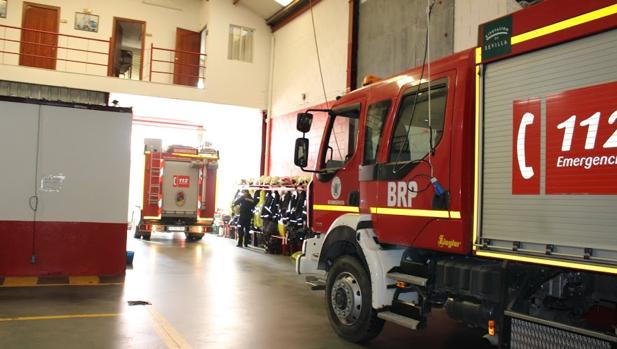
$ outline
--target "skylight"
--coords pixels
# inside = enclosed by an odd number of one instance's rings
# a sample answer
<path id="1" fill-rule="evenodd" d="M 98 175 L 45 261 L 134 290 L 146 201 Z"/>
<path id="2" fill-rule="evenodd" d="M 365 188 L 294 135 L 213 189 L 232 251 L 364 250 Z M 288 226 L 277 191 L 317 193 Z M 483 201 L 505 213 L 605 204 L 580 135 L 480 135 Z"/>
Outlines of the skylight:
<path id="1" fill-rule="evenodd" d="M 293 0 L 274 0 L 278 3 L 283 6 L 286 6 L 290 4 Z"/>

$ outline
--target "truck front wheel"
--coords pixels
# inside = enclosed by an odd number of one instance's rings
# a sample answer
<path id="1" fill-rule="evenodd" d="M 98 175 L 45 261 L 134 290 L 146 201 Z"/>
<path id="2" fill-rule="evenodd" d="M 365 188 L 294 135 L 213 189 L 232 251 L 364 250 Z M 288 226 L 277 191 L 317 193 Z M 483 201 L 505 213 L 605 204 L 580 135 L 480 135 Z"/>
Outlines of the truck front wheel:
<path id="1" fill-rule="evenodd" d="M 337 259 L 328 273 L 326 287 L 326 301 L 328 308 L 328 316 L 331 324 L 337 334 L 346 340 L 356 343 L 366 342 L 376 337 L 382 330 L 385 321 L 378 318 L 376 313 L 372 307 L 371 285 L 368 273 L 357 259 L 351 256 L 344 256 Z"/>

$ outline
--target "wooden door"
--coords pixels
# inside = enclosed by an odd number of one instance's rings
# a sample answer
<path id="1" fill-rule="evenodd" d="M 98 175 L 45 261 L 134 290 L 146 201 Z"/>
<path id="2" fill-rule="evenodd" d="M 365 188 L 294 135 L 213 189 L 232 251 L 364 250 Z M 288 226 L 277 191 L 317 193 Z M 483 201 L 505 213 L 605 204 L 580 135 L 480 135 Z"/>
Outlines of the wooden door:
<path id="1" fill-rule="evenodd" d="M 116 18 L 114 18 L 113 30 L 112 35 L 108 67 L 108 76 L 119 77 L 119 71 L 117 67 L 120 57 L 120 51 L 122 40 L 122 27 L 116 22 L 118 22 Z"/>
<path id="2" fill-rule="evenodd" d="M 134 48 L 130 49 L 133 54 L 132 59 L 139 58 L 139 70 L 137 71 L 133 70 L 131 74 L 138 74 L 138 80 L 143 79 L 143 71 L 144 53 L 146 30 L 146 22 L 138 20 L 116 17 L 114 17 L 110 50 L 110 56 L 108 64 L 108 76 L 120 77 L 121 71 L 121 65 L 126 64 L 126 60 L 124 63 L 122 58 L 123 42 L 126 40 L 130 40 L 135 39 L 141 41 L 141 49 L 139 50 Z M 135 65 L 131 62 L 131 68 Z"/>
<path id="3" fill-rule="evenodd" d="M 176 48 L 174 70 L 174 84 L 178 84 L 197 87 L 200 73 L 200 55 L 201 35 L 199 32 L 195 32 L 179 28 L 177 28 L 176 37 Z"/>
<path id="4" fill-rule="evenodd" d="M 58 36 L 59 26 L 60 8 L 51 6 L 28 3 L 25 2 L 23 6 L 22 27 L 29 30 L 22 30 L 21 35 L 20 58 L 20 65 L 50 69 L 56 69 L 56 58 L 57 52 Z"/>

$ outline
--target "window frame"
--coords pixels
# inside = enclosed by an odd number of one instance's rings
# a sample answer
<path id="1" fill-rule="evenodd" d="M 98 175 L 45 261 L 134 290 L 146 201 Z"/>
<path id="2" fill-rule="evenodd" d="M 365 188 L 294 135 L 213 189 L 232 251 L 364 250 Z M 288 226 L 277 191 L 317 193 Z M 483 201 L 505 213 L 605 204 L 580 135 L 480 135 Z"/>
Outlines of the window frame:
<path id="1" fill-rule="evenodd" d="M 386 157 L 386 164 L 401 164 L 408 163 L 410 164 L 419 162 L 427 157 L 431 150 L 425 154 L 422 158 L 397 161 L 391 158 L 391 152 L 394 146 L 394 137 L 395 137 L 398 124 L 402 116 L 405 98 L 421 93 L 425 93 L 429 90 L 428 82 L 421 84 L 419 89 L 417 85 L 406 90 L 400 97 L 395 116 L 393 118 L 391 130 L 388 141 L 388 147 Z M 444 137 L 448 114 L 448 104 L 451 94 L 448 78 L 444 77 L 431 82 L 430 90 L 432 91 L 438 89 L 445 88 L 446 92 L 443 117 L 443 128 L 442 133 L 438 141 L 432 144 L 434 151 L 441 142 Z M 414 116 L 416 115 L 412 115 L 412 121 Z M 411 166 L 410 169 L 416 166 Z"/>
<path id="2" fill-rule="evenodd" d="M 324 134 L 324 146 L 319 156 L 320 162 L 319 170 L 328 172 L 331 171 L 336 172 L 341 169 L 356 156 L 358 148 L 358 143 L 360 140 L 360 121 L 362 110 L 362 102 L 357 101 L 346 105 L 338 106 L 328 113 L 328 126 Z M 354 141 L 355 145 L 353 154 L 346 161 L 345 159 L 340 167 L 327 167 L 327 159 L 326 159 L 335 121 L 337 117 L 342 117 L 357 120 L 355 140 Z M 357 110 L 357 115 L 353 117 L 344 115 L 343 113 L 354 110 Z M 347 143 L 351 143 L 352 134 L 348 134 Z"/>
<path id="3" fill-rule="evenodd" d="M 238 61 L 248 63 L 252 63 L 254 54 L 254 39 L 255 29 L 249 27 L 233 24 L 229 24 L 228 37 L 228 54 L 227 56 L 228 60 Z M 248 57 L 248 60 L 243 58 L 246 54 L 244 45 L 242 40 L 239 41 L 238 50 L 238 57 L 235 57 L 234 52 L 234 30 L 239 28 L 240 32 L 240 37 L 242 37 L 242 33 L 245 32 L 250 33 L 250 47 L 251 45 L 250 57 Z"/>
<path id="4" fill-rule="evenodd" d="M 362 165 L 373 165 L 377 163 L 380 149 L 388 143 L 383 141 L 384 132 L 387 125 L 388 117 L 393 110 L 394 102 L 392 98 L 388 98 L 386 99 L 380 100 L 368 105 L 367 107 L 365 123 L 364 132 L 363 150 L 364 152 L 362 158 Z M 383 103 L 387 103 L 387 108 L 385 112 L 382 116 L 381 125 L 379 132 L 379 136 L 377 142 L 374 152 L 373 157 L 371 161 L 367 161 L 367 156 L 368 152 L 367 145 L 367 141 L 369 140 L 369 136 L 367 130 L 368 126 L 371 107 L 376 106 Z"/>

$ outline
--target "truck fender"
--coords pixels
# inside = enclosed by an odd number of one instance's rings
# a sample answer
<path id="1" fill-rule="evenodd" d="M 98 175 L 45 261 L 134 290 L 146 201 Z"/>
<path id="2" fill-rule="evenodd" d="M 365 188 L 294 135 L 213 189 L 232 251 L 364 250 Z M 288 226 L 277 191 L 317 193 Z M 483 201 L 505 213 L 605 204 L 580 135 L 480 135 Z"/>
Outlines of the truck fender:
<path id="1" fill-rule="evenodd" d="M 357 256 L 368 271 L 370 276 L 372 289 L 372 308 L 379 309 L 391 305 L 394 297 L 394 288 L 388 289 L 388 284 L 396 282 L 387 278 L 386 274 L 394 267 L 399 265 L 403 254 L 404 248 L 389 248 L 385 249 L 378 243 L 373 229 L 370 215 L 354 215 L 342 215 L 333 223 L 325 237 L 318 236 L 314 238 L 308 239 L 304 242 L 301 256 L 296 260 L 296 273 L 301 274 L 318 274 L 325 275 L 328 258 L 333 258 L 343 254 L 350 254 L 342 246 L 354 246 L 355 251 L 351 251 Z"/>
<path id="2" fill-rule="evenodd" d="M 358 224 L 359 218 L 359 214 L 345 214 L 338 217 L 331 225 L 326 234 L 319 234 L 313 238 L 307 239 L 303 242 L 302 253 L 296 260 L 296 272 L 299 274 L 312 274 L 325 275 L 327 258 L 335 251 L 329 249 L 333 246 L 338 246 L 337 243 L 344 242 L 351 244 L 361 252 L 359 246 L 355 240 L 355 228 Z"/>
<path id="3" fill-rule="evenodd" d="M 322 276 L 325 276 L 325 271 L 318 269 L 319 258 L 324 240 L 325 240 L 320 233 L 316 237 L 304 240 L 302 247 L 302 253 L 297 257 L 295 266 L 297 274 L 302 275 L 313 274 Z"/>
<path id="4" fill-rule="evenodd" d="M 372 307 L 375 309 L 381 309 L 387 306 L 391 306 L 394 297 L 395 287 L 388 288 L 388 284 L 393 284 L 397 281 L 387 277 L 387 273 L 396 266 L 400 265 L 401 259 L 405 248 L 385 248 L 377 242 L 376 235 L 372 228 L 371 220 L 363 220 L 356 233 L 356 239 L 362 251 L 370 275 L 372 292 Z"/>

